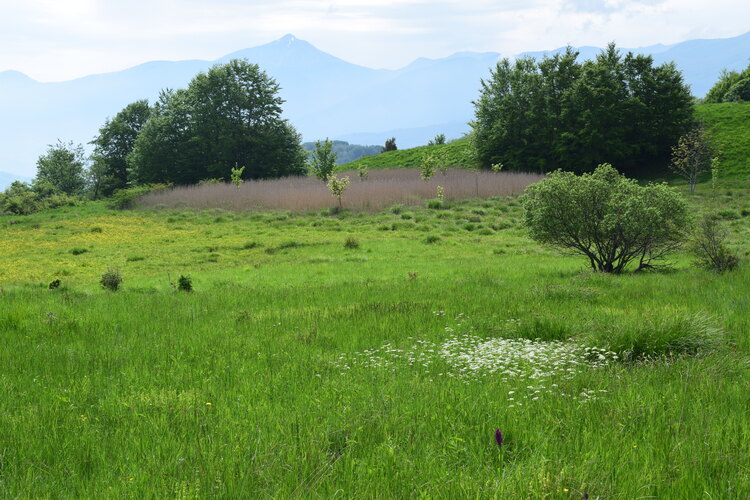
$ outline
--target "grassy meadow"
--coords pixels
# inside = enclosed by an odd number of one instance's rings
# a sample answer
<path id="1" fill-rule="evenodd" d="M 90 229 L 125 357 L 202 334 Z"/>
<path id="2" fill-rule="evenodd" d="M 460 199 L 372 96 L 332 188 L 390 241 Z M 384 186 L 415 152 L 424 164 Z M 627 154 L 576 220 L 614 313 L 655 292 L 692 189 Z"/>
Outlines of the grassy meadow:
<path id="1" fill-rule="evenodd" d="M 668 271 L 612 276 L 590 273 L 584 258 L 563 255 L 529 241 L 521 224 L 522 208 L 513 196 L 454 201 L 440 209 L 398 205 L 379 211 L 243 211 L 144 208 L 112 212 L 100 202 L 0 220 L 0 440 L 0 496 L 9 498 L 108 497 L 145 498 L 307 498 L 747 498 L 750 494 L 750 266 L 722 276 L 695 268 L 687 254 L 676 254 Z M 703 184 L 689 202 L 696 212 L 718 212 L 731 232 L 731 244 L 746 258 L 750 231 L 750 203 L 744 190 L 724 188 L 715 193 Z M 125 282 L 117 293 L 103 290 L 97 281 L 108 267 L 117 267 Z M 181 274 L 192 277 L 193 293 L 178 292 L 173 285 Z M 504 433 L 501 447 L 495 441 L 496 428 Z M 62 280 L 59 289 L 47 289 L 53 279 Z"/>

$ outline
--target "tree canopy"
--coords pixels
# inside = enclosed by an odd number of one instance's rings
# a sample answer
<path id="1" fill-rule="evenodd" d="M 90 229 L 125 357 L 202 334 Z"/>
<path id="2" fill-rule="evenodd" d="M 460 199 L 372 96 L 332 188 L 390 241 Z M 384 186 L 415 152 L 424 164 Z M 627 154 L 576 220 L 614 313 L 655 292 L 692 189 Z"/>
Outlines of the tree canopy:
<path id="1" fill-rule="evenodd" d="M 578 62 L 578 53 L 571 48 L 540 61 L 527 57 L 512 62 L 505 58 L 499 62 L 488 80 L 483 81 L 479 98 L 475 102 L 475 119 L 473 123 L 478 157 L 485 168 L 497 163 L 511 170 L 548 172 L 557 169 L 581 172 L 590 171 L 603 162 L 614 163 L 620 170 L 638 175 L 657 161 L 667 162 L 671 148 L 693 122 L 693 99 L 681 73 L 671 64 L 654 66 L 652 57 L 629 53 L 624 56 L 611 44 L 592 61 Z"/>
<path id="2" fill-rule="evenodd" d="M 92 158 L 92 177 L 95 198 L 99 195 L 108 196 L 116 190 L 127 187 L 129 178 L 128 173 L 127 157 L 132 151 L 138 135 L 152 112 L 147 100 L 140 100 L 128 105 L 112 119 L 108 119 L 99 131 L 99 135 L 91 142 L 95 146 Z"/>
<path id="3" fill-rule="evenodd" d="M 56 144 L 48 146 L 47 151 L 37 159 L 37 174 L 34 180 L 35 191 L 48 195 L 58 193 L 70 195 L 81 195 L 86 187 L 85 170 L 85 154 L 82 145 L 76 145 L 72 142 L 66 143 L 59 140 Z"/>
<path id="4" fill-rule="evenodd" d="M 162 92 L 136 141 L 128 160 L 134 180 L 139 183 L 171 182 L 177 184 L 190 184 L 206 178 L 228 178 L 231 168 L 237 164 L 247 166 L 243 178 L 266 178 L 305 173 L 305 154 L 301 147 L 299 135 L 287 121 L 281 118 L 283 100 L 278 95 L 279 85 L 256 65 L 243 60 L 233 60 L 226 64 L 213 66 L 208 72 L 198 74 L 184 90 Z"/>
<path id="5" fill-rule="evenodd" d="M 743 71 L 723 71 L 715 85 L 710 89 L 703 102 L 710 103 L 733 102 L 750 101 L 750 66 Z"/>

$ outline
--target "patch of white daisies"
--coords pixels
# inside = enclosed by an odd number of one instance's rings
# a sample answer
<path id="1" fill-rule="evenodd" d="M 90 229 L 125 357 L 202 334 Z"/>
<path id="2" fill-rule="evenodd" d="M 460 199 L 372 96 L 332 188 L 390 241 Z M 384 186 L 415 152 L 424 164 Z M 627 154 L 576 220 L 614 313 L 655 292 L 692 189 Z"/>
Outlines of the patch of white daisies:
<path id="1" fill-rule="evenodd" d="M 453 377 L 469 383 L 490 377 L 501 380 L 514 388 L 507 393 L 508 407 L 521 406 L 526 402 L 537 401 L 540 396 L 551 393 L 573 397 L 582 401 L 591 401 L 606 390 L 585 389 L 576 394 L 567 394 L 560 391 L 555 381 L 571 378 L 585 369 L 602 368 L 617 360 L 617 355 L 603 348 L 587 346 L 571 341 L 546 341 L 521 338 L 482 338 L 474 334 L 474 329 L 466 324 L 469 319 L 460 314 L 456 319 L 454 327 L 444 328 L 449 335 L 442 343 L 410 338 L 413 344 L 406 348 L 398 348 L 389 343 L 374 349 L 340 355 L 335 365 L 344 372 L 356 367 L 397 369 L 405 367 L 418 367 L 433 376 L 444 376 Z M 518 320 L 509 320 L 510 324 L 518 325 Z M 436 311 L 436 315 L 443 315 L 443 311 Z"/>

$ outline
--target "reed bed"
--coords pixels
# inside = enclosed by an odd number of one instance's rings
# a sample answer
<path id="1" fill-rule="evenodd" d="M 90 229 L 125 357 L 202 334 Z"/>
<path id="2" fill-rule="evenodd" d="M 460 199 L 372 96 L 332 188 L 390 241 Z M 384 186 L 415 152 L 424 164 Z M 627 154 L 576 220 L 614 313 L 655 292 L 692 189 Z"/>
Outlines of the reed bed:
<path id="1" fill-rule="evenodd" d="M 342 198 L 342 208 L 369 211 L 377 211 L 394 204 L 415 205 L 436 197 L 437 186 L 443 186 L 446 201 L 477 197 L 510 196 L 519 194 L 530 184 L 538 181 L 543 177 L 539 174 L 478 172 L 461 169 L 451 169 L 444 174 L 438 173 L 428 181 L 421 180 L 419 169 L 400 169 L 374 170 L 365 181 L 360 179 L 355 171 L 337 173 L 338 177 L 348 176 L 351 182 Z M 325 209 L 339 204 L 326 185 L 316 178 L 307 176 L 267 180 L 246 181 L 239 187 L 228 183 L 185 186 L 148 194 L 138 201 L 140 207 L 188 208 L 204 209 L 219 208 L 227 210 L 276 209 L 297 211 Z"/>

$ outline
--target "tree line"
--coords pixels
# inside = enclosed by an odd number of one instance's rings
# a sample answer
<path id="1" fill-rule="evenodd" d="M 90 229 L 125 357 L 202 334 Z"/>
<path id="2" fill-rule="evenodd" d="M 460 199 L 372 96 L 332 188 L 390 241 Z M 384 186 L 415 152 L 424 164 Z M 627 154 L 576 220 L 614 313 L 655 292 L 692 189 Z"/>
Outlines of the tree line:
<path id="1" fill-rule="evenodd" d="M 653 166 L 668 159 L 672 147 L 691 126 L 694 119 L 693 99 L 680 71 L 672 63 L 655 66 L 652 57 L 628 53 L 624 56 L 611 44 L 594 59 L 583 62 L 578 61 L 578 52 L 571 48 L 538 61 L 529 57 L 519 59 L 514 62 L 504 59 L 497 63 L 488 80 L 482 81 L 480 96 L 475 102 L 474 138 L 478 157 L 485 167 L 500 163 L 510 170 L 548 172 L 558 169 L 576 172 L 592 171 L 599 164 L 609 162 L 619 170 L 635 176 L 647 175 Z"/>

